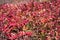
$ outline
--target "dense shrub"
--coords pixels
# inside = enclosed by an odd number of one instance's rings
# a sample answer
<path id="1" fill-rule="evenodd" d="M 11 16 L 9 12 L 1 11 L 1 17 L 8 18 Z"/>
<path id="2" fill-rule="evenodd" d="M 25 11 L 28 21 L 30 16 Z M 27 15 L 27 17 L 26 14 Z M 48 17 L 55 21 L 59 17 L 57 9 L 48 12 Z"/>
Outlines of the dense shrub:
<path id="1" fill-rule="evenodd" d="M 18 3 L 16 4 L 8 3 L 0 5 L 0 40 L 60 40 L 60 35 L 59 37 L 60 33 L 60 1 L 58 0 L 51 0 L 53 1 L 45 2 L 41 2 L 33 1 L 25 3 Z"/>

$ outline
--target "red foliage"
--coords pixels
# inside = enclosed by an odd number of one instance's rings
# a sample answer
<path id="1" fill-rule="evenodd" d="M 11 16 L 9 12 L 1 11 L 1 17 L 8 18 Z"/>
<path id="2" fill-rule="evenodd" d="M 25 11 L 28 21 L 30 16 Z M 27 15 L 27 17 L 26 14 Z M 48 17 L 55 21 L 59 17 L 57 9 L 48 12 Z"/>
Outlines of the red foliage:
<path id="1" fill-rule="evenodd" d="M 9 3 L 9 4 L 7 3 L 7 4 L 3 4 L 3 5 L 1 5 L 1 7 L 0 7 L 0 21 L 2 21 L 0 22 L 1 25 L 0 26 L 2 26 L 0 27 L 2 29 L 2 33 L 6 34 L 7 37 L 8 37 L 8 39 L 14 40 L 13 39 L 19 38 L 18 37 L 22 37 L 22 36 L 25 36 L 28 35 L 28 36 L 32 36 L 35 33 L 35 34 L 37 34 L 37 32 L 35 32 L 34 28 L 36 28 L 36 31 L 38 31 L 38 33 L 39 35 L 42 35 L 41 38 L 42 39 L 42 36 L 45 36 L 46 33 L 48 37 L 49 35 L 51 36 L 54 37 L 54 35 L 56 31 L 56 35 L 58 35 L 59 36 L 59 32 L 60 32 L 60 25 L 59 24 L 60 24 L 60 22 L 58 21 L 59 20 L 59 16 L 60 16 L 60 1 L 58 0 L 55 1 L 53 0 L 49 2 L 36 2 L 35 0 L 34 2 L 30 2 L 26 4 L 12 4 L 12 3 Z M 25 26 L 28 28 L 26 30 L 23 30 L 23 28 Z M 30 22 L 32 22 L 31 24 Z M 27 27 L 26 25 L 28 25 Z M 29 32 L 28 30 L 30 30 Z M 51 33 L 52 35 L 50 35 Z M 1 22 L 3 22 L 1 23 Z M 2 25 L 2 24 L 4 24 Z M 33 25 L 31 26 L 31 25 Z M 45 32 L 47 32 L 45 33 Z M 57 36 L 56 37 L 57 38 Z M 59 22 L 59 23 L 58 22 Z M 46 26 L 47 25 L 47 26 Z M 31 28 L 31 29 L 30 29 Z M 33 32 L 34 32 L 34 33 Z M 40 34 L 41 33 L 41 34 Z M 57 33 L 58 33 L 58 34 Z M 44 40 L 45 40 L 45 39 Z"/>

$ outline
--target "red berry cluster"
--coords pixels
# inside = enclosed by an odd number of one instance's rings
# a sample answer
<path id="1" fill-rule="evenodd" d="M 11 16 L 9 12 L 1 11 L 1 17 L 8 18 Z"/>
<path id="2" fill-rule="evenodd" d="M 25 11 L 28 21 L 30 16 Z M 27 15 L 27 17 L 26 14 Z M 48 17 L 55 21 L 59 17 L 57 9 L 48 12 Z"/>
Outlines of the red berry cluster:
<path id="1" fill-rule="evenodd" d="M 2 30 L 1 35 L 4 34 L 5 34 L 7 38 L 4 38 L 7 40 L 24 40 L 22 39 L 27 40 L 59 40 L 60 38 L 59 34 L 60 36 L 60 1 L 58 0 L 53 0 L 51 1 L 45 2 L 41 2 L 33 1 L 25 3 L 18 3 L 16 4 L 8 3 L 0 5 L 0 30 L 1 32 Z M 3 40 L 4 40 L 4 39 L 0 39 Z"/>

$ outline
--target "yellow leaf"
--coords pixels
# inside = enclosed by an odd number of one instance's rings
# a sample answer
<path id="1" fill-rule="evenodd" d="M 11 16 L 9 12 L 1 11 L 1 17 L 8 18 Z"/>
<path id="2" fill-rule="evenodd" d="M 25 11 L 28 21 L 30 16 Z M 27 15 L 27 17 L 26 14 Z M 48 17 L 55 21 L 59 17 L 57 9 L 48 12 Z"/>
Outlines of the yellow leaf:
<path id="1" fill-rule="evenodd" d="M 25 31 L 29 28 L 24 25 L 23 27 L 23 31 L 24 29 Z"/>

